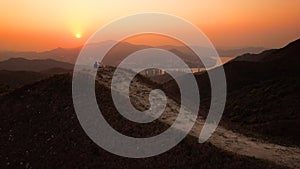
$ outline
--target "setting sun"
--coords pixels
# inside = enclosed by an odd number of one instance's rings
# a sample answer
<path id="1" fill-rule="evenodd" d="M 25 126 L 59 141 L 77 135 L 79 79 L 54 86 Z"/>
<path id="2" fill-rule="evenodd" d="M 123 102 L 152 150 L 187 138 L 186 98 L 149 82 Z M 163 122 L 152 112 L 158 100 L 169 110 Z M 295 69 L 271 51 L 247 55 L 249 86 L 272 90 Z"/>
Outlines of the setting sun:
<path id="1" fill-rule="evenodd" d="M 82 38 L 81 37 L 81 34 L 79 33 L 78 33 L 74 36 L 78 39 Z"/>
<path id="2" fill-rule="evenodd" d="M 110 22 L 119 18 L 138 13 L 145 12 L 159 12 L 171 14 L 185 19 L 197 26 L 205 33 L 215 46 L 225 48 L 235 48 L 253 46 L 263 46 L 267 48 L 276 48 L 281 47 L 292 40 L 300 34 L 299 30 L 300 24 L 300 13 L 298 9 L 300 4 L 300 0 L 289 1 L 269 0 L 263 1 L 251 0 L 239 1 L 235 0 L 223 1 L 206 1 L 190 0 L 189 2 L 168 0 L 164 1 L 145 1 L 133 0 L 129 3 L 126 1 L 108 0 L 98 1 L 92 0 L 84 1 L 70 1 L 66 0 L 51 2 L 53 1 L 15 0 L 10 1 L 0 1 L 1 20 L 0 33 L 0 50 L 36 50 L 40 51 L 45 50 L 49 50 L 61 46 L 69 48 L 83 45 L 85 41 L 97 30 Z M 114 5 L 118 2 L 118 6 Z"/>

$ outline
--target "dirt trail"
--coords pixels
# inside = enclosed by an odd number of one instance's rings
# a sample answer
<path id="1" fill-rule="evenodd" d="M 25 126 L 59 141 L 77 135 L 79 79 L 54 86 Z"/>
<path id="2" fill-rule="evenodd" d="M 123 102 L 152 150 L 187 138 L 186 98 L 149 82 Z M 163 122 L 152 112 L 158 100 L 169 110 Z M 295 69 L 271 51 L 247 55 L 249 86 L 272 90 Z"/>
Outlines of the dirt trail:
<path id="1" fill-rule="evenodd" d="M 267 143 L 258 140 L 250 137 L 247 137 L 243 135 L 224 128 L 220 125 L 213 134 L 208 141 L 217 147 L 222 149 L 242 155 L 253 157 L 260 159 L 268 160 L 280 165 L 286 166 L 292 168 L 300 168 L 300 150 L 299 148 L 283 146 L 275 144 Z M 135 79 L 131 84 L 131 93 L 132 99 L 137 102 L 134 106 L 145 108 L 145 104 L 149 106 L 147 95 L 152 90 L 150 86 Z M 168 105 L 164 113 L 159 119 L 160 121 L 170 125 L 176 120 L 180 105 L 176 102 L 174 100 L 168 99 Z M 99 72 L 99 75 L 96 79 L 97 82 L 110 88 L 110 84 L 112 75 L 112 71 L 105 68 Z M 203 125 L 205 121 L 203 118 L 199 117 L 196 122 L 193 128 L 189 134 L 198 138 Z M 123 78 L 126 78 L 126 70 L 124 75 Z M 191 117 L 186 116 L 187 119 Z M 184 127 L 184 124 L 181 126 Z"/>

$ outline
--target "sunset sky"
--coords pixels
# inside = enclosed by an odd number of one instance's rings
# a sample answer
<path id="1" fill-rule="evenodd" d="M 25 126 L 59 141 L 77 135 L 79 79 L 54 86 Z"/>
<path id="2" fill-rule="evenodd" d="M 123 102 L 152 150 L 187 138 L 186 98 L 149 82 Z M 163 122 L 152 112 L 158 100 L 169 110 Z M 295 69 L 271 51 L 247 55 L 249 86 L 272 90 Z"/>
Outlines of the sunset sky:
<path id="1" fill-rule="evenodd" d="M 56 0 L 52 1 L 40 0 L 9 0 L 0 2 L 1 19 L 0 32 L 0 50 L 34 50 L 39 51 L 52 49 L 60 46 L 70 48 L 82 45 L 90 35 L 102 26 L 118 18 L 128 15 L 143 12 L 161 12 L 176 15 L 185 19 L 196 25 L 208 36 L 215 46 L 223 48 L 233 48 L 253 46 L 272 48 L 280 47 L 295 39 L 300 38 L 300 0 L 290 0 L 286 1 L 278 0 L 187 0 L 103 0 Z"/>

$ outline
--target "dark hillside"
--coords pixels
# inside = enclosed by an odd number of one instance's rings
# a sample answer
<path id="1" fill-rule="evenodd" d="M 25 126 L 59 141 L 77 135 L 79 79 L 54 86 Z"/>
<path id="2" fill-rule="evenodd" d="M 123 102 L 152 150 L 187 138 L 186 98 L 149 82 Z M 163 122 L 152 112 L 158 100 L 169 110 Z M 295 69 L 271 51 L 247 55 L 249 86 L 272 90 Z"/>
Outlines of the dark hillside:
<path id="1" fill-rule="evenodd" d="M 247 169 L 262 168 L 280 168 L 280 167 L 261 161 L 232 154 L 221 150 L 209 144 L 199 144 L 195 138 L 188 137 L 181 142 L 178 146 L 167 152 L 155 157 L 140 159 L 130 159 L 114 155 L 100 148 L 89 139 L 82 129 L 76 117 L 73 107 L 71 93 L 71 75 L 67 74 L 65 75 L 57 75 L 48 79 L 20 88 L 11 93 L 0 98 L 0 128 L 1 132 L 0 141 L 0 167 L 3 168 L 111 168 L 203 168 L 207 169 L 212 168 L 223 168 L 228 169 L 243 168 Z M 96 89 L 97 95 L 102 104 L 99 109 L 106 110 L 104 114 L 106 118 L 112 126 L 116 127 L 121 126 L 121 132 L 129 132 L 139 134 L 139 132 L 130 128 L 130 125 L 122 124 L 116 113 L 111 101 L 108 90 L 105 87 L 97 85 Z M 156 123 L 148 128 L 146 132 L 151 132 L 163 129 L 165 125 L 160 123 Z"/>

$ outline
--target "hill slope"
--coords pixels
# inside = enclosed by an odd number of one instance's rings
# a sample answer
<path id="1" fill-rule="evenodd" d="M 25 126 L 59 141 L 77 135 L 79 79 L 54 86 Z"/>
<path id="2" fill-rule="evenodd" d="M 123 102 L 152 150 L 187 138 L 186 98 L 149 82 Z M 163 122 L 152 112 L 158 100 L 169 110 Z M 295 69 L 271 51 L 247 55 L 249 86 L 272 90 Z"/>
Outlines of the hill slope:
<path id="1" fill-rule="evenodd" d="M 300 96 L 299 82 L 300 64 L 300 39 L 282 48 L 267 51 L 257 55 L 251 55 L 255 59 L 248 61 L 250 56 L 245 59 L 245 55 L 238 57 L 234 60 L 227 63 L 224 66 L 227 82 L 227 88 L 228 92 L 227 101 L 223 118 L 223 124 L 228 127 L 239 130 L 243 133 L 248 133 L 255 136 L 262 137 L 285 144 L 294 144 L 299 145 L 300 141 L 300 135 L 295 130 L 300 125 L 300 107 L 297 103 L 297 100 Z M 207 72 L 203 73 L 195 74 L 200 90 L 202 109 L 201 114 L 205 116 L 209 107 L 210 97 L 210 85 Z M 164 84 L 164 88 L 175 98 L 179 99 L 178 90 L 175 82 L 172 80 Z"/>
<path id="2" fill-rule="evenodd" d="M 0 70 L 0 82 L 1 84 L 5 84 L 13 88 L 19 87 L 25 84 L 27 84 L 32 83 L 45 77 L 46 77 L 46 75 L 38 72 L 22 71 L 16 71 Z"/>
<path id="3" fill-rule="evenodd" d="M 10 88 L 10 89 L 14 89 L 22 86 L 28 84 L 33 83 L 39 80 L 46 78 L 55 74 L 59 74 L 71 72 L 71 70 L 64 69 L 60 68 L 51 68 L 53 69 L 48 69 L 43 71 L 43 72 L 23 71 L 16 71 L 0 70 L 0 84 L 2 84 L 2 89 L 4 89 L 3 87 L 6 86 Z"/>
<path id="4" fill-rule="evenodd" d="M 275 165 L 249 158 L 238 156 L 219 149 L 209 144 L 198 144 L 196 139 L 189 136 L 173 149 L 165 153 L 155 157 L 140 159 L 131 159 L 117 156 L 107 152 L 96 145 L 88 138 L 82 129 L 76 117 L 73 107 L 71 93 L 71 75 L 58 75 L 47 79 L 21 88 L 11 93 L 0 98 L 0 106 L 1 110 L 6 110 L 0 112 L 0 125 L 1 135 L 0 140 L 1 144 L 0 153 L 1 168 L 15 168 L 19 167 L 32 168 L 207 168 L 252 168 L 282 168 Z M 104 109 L 103 113 L 110 124 L 126 134 L 133 133 L 138 136 L 144 133 L 151 133 L 162 130 L 165 125 L 156 121 L 151 125 L 145 128 L 134 129 L 124 123 L 114 108 L 111 99 L 106 96 L 110 95 L 109 90 L 105 87 L 101 85 L 96 86 L 97 99 L 101 101 L 100 109 Z M 142 132 L 139 130 L 147 130 Z"/>

